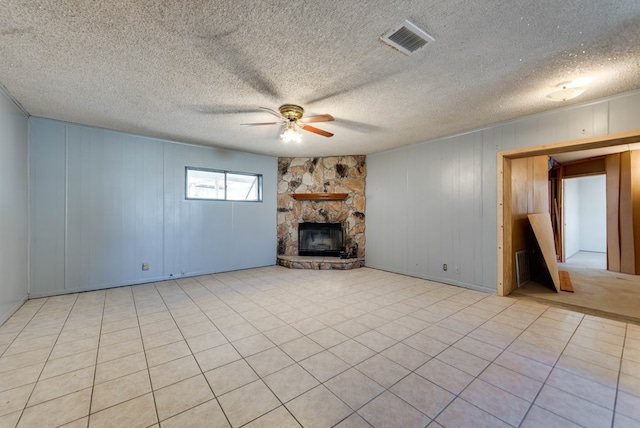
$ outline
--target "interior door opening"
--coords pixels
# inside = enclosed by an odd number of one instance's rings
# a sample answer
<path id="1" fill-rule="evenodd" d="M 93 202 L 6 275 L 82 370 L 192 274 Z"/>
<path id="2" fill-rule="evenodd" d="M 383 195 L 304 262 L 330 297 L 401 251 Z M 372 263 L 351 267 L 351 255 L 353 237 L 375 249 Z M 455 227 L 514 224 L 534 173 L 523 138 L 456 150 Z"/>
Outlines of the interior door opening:
<path id="1" fill-rule="evenodd" d="M 627 232 L 637 224 L 640 232 L 640 219 L 636 224 L 633 212 L 640 213 L 640 209 L 634 211 L 632 201 L 640 202 L 640 168 L 630 168 L 636 165 L 640 166 L 640 130 L 499 152 L 497 156 L 498 176 L 497 212 L 498 216 L 497 234 L 498 254 L 498 294 L 503 296 L 512 293 L 548 304 L 586 313 L 627 321 L 640 322 L 640 274 L 628 273 L 629 267 L 634 267 L 636 249 L 634 234 Z M 606 247 L 607 269 L 596 269 L 565 266 L 565 270 L 569 271 L 575 293 L 557 292 L 542 284 L 536 284 L 535 279 L 519 288 L 515 280 L 515 252 L 521 249 L 519 232 L 525 229 L 515 208 L 529 207 L 524 202 L 530 199 L 533 203 L 529 212 L 542 212 L 551 216 L 553 225 L 560 229 L 556 249 L 562 249 L 564 219 L 561 215 L 563 205 L 562 190 L 563 179 L 573 177 L 602 175 L 604 171 L 606 203 L 601 205 L 607 206 Z M 535 164 L 535 158 L 542 155 L 554 158 L 575 152 L 574 161 L 605 156 L 604 165 L 581 165 L 578 169 L 565 170 L 559 175 L 552 176 L 560 183 L 551 183 L 550 171 L 544 173 L 549 182 L 549 192 L 542 191 L 543 172 L 533 167 L 530 173 L 523 173 L 521 166 L 528 158 Z M 535 189 L 531 198 L 521 198 L 523 182 Z M 544 194 L 548 201 L 543 208 L 536 197 L 539 192 Z M 563 166 L 572 162 L 561 158 Z"/>
<path id="2" fill-rule="evenodd" d="M 607 269 L 607 238 L 606 178 L 604 174 L 563 179 L 563 243 L 564 247 L 562 253 L 565 257 L 564 262 L 569 265 L 597 269 Z"/>
<path id="3" fill-rule="evenodd" d="M 519 222 L 519 212 L 514 213 L 514 207 L 526 206 L 519 196 L 522 192 L 518 186 L 513 185 L 519 181 L 513 178 L 520 175 L 521 168 L 515 166 L 516 161 L 535 158 L 539 156 L 554 156 L 565 153 L 579 152 L 582 159 L 613 153 L 623 153 L 618 157 L 626 159 L 623 150 L 640 150 L 640 129 L 637 130 L 556 143 L 502 151 L 497 154 L 497 174 L 498 178 L 497 201 L 497 287 L 498 295 L 507 295 L 517 289 L 515 270 L 515 251 L 519 251 L 516 232 L 521 226 Z M 617 201 L 624 201 L 619 196 L 621 192 L 630 193 L 627 187 L 620 189 L 621 178 L 630 178 L 620 176 L 621 170 L 620 165 L 627 166 L 628 162 L 622 164 L 618 158 L 618 162 L 607 162 L 603 169 L 607 170 L 607 206 L 620 205 L 608 203 L 610 195 L 615 196 Z M 613 270 L 612 275 L 620 272 L 620 254 L 630 254 L 622 244 L 630 245 L 626 242 L 614 242 L 617 246 L 626 250 L 616 253 L 611 252 L 613 237 L 608 232 L 607 243 L 608 270 Z M 611 222 L 608 214 L 607 230 L 618 231 L 619 223 Z M 533 208 L 539 205 L 536 191 L 531 199 Z M 622 234 L 619 241 L 628 240 L 628 236 Z M 534 168 L 532 177 L 537 177 L 538 171 Z M 549 198 L 549 192 L 540 192 L 545 194 L 544 199 Z M 611 268 L 617 262 L 618 269 Z M 621 219 L 626 222 L 630 221 L 627 217 Z M 616 159 L 614 154 L 608 158 Z M 545 178 L 548 170 L 545 166 Z M 615 180 L 608 179 L 615 176 Z M 628 172 L 629 167 L 623 171 Z M 546 211 L 534 209 L 539 212 Z"/>

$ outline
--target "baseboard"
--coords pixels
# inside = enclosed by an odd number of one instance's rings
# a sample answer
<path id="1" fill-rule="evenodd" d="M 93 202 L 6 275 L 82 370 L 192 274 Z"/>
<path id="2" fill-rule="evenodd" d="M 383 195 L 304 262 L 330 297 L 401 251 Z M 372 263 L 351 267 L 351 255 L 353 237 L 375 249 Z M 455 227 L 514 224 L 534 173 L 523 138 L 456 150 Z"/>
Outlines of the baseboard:
<path id="1" fill-rule="evenodd" d="M 446 278 L 439 277 L 412 272 L 394 269 L 389 267 L 372 264 L 365 262 L 365 267 L 399 274 L 445 284 L 492 294 L 497 294 L 497 288 L 490 288 L 480 285 L 457 281 Z"/>
<path id="2" fill-rule="evenodd" d="M 0 314 L 0 326 L 4 324 L 28 299 L 28 295 L 26 295 L 18 302 L 5 314 Z"/>
<path id="3" fill-rule="evenodd" d="M 227 270 L 203 271 L 190 272 L 183 275 L 170 275 L 146 278 L 136 281 L 127 281 L 115 283 L 97 285 L 88 287 L 74 288 L 41 292 L 31 292 L 27 298 L 32 299 L 57 296 L 60 295 L 94 291 L 113 288 L 139 285 L 149 283 L 184 279 L 192 277 L 217 274 L 257 268 L 271 266 L 275 266 L 275 259 L 273 263 L 256 266 L 231 268 Z"/>

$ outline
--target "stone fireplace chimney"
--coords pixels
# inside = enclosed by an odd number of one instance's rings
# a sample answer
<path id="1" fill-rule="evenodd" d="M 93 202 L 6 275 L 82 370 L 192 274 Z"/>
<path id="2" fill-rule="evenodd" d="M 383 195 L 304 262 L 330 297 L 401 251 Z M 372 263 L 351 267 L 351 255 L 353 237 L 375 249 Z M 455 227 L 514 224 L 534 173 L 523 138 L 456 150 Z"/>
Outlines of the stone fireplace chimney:
<path id="1" fill-rule="evenodd" d="M 317 158 L 278 158 L 278 213 L 277 217 L 278 255 L 294 256 L 298 254 L 298 224 L 303 222 L 324 223 L 341 223 L 344 231 L 344 245 L 347 251 L 356 250 L 358 257 L 363 258 L 365 254 L 365 203 L 366 155 Z M 333 198 L 338 194 L 346 194 L 339 198 Z"/>

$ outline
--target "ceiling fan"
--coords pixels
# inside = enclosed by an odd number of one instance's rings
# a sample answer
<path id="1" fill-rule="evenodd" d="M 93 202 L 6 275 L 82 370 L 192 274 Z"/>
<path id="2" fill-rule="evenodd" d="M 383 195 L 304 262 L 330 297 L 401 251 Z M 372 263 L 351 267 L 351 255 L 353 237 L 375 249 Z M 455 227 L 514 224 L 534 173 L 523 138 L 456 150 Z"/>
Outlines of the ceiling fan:
<path id="1" fill-rule="evenodd" d="M 291 104 L 285 104 L 279 107 L 279 111 L 264 107 L 260 108 L 273 115 L 281 119 L 276 122 L 252 123 L 246 123 L 241 125 L 250 126 L 273 125 L 281 124 L 285 125 L 281 135 L 281 139 L 286 142 L 292 141 L 297 142 L 301 142 L 301 135 L 297 129 L 298 128 L 326 137 L 332 137 L 334 134 L 312 126 L 308 125 L 309 123 L 333 121 L 334 119 L 331 115 L 325 114 L 308 117 L 302 120 L 304 109 L 299 106 Z"/>

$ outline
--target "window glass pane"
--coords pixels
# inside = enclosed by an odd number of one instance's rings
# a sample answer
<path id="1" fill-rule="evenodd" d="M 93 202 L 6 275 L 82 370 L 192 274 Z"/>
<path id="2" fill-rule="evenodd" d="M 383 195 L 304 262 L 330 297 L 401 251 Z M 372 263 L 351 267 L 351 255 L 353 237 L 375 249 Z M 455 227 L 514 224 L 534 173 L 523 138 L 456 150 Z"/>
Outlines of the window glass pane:
<path id="1" fill-rule="evenodd" d="M 261 200 L 260 190 L 261 184 L 259 175 L 255 175 L 232 173 L 227 173 L 227 200 L 244 201 L 257 201 Z"/>
<path id="2" fill-rule="evenodd" d="M 225 173 L 223 172 L 191 169 L 187 168 L 187 198 L 198 199 L 225 199 Z"/>
<path id="3" fill-rule="evenodd" d="M 185 194 L 187 199 L 221 200 L 262 202 L 262 174 L 240 173 L 233 173 L 225 171 L 203 169 L 203 168 L 186 167 L 186 189 Z"/>

